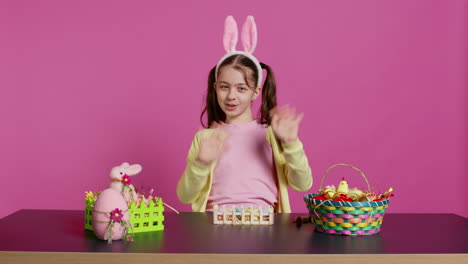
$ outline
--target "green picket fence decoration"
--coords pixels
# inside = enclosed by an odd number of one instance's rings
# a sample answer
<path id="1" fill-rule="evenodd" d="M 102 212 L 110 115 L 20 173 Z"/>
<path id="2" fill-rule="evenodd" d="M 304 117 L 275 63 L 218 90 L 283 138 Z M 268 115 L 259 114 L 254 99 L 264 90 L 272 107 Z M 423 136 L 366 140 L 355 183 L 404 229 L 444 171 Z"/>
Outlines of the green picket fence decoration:
<path id="1" fill-rule="evenodd" d="M 130 217 L 129 221 L 132 226 L 133 233 L 137 233 L 164 230 L 164 224 L 163 226 L 164 216 L 164 207 L 162 198 L 156 197 L 147 205 L 143 202 L 137 207 L 133 201 L 129 206 Z M 96 199 L 86 198 L 85 203 L 86 203 L 85 214 L 85 229 L 93 231 L 92 224 L 92 212 L 94 204 L 96 201 Z"/>

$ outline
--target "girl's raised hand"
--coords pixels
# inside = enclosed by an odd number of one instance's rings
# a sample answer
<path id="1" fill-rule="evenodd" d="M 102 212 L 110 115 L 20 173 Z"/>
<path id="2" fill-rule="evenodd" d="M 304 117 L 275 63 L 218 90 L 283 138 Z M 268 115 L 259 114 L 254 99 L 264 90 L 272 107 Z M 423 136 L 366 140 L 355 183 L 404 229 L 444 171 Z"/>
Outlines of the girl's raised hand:
<path id="1" fill-rule="evenodd" d="M 274 133 L 277 138 L 284 144 L 293 143 L 298 137 L 298 133 L 299 125 L 304 115 L 304 113 L 296 114 L 295 109 L 287 105 L 278 108 L 276 107 L 269 112 L 272 118 L 271 125 Z"/>
<path id="2" fill-rule="evenodd" d="M 205 166 L 209 166 L 214 160 L 218 159 L 221 153 L 224 140 L 226 136 L 225 132 L 218 129 L 215 129 L 213 133 L 207 137 L 201 138 L 200 144 L 200 148 L 197 159 L 197 162 Z"/>

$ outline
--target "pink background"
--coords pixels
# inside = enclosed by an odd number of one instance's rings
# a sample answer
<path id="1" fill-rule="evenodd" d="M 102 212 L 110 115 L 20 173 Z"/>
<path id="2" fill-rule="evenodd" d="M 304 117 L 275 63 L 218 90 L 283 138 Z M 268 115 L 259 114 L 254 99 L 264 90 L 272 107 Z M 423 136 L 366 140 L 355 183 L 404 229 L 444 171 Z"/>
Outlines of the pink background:
<path id="1" fill-rule="evenodd" d="M 24 1 L 4 0 L 0 2 L 0 111 L 1 217 L 22 209 L 84 209 L 84 191 L 106 189 L 110 169 L 124 161 L 141 164 L 144 171 L 133 179 L 136 186 L 153 186 L 167 203 L 183 211 L 190 211 L 190 206 L 179 203 L 175 191 L 178 180 L 184 169 L 186 155 L 193 136 L 200 126 L 199 120 L 208 71 L 223 54 L 222 41 L 224 17 L 232 14 L 241 24 L 247 15 L 255 15 L 259 33 L 256 56 L 273 68 L 277 76 L 279 104 L 289 103 L 306 114 L 299 132 L 311 165 L 315 183 L 310 192 L 316 191 L 326 168 L 335 163 L 350 163 L 363 170 L 375 190 L 382 191 L 393 185 L 396 193 L 388 211 L 395 213 L 454 213 L 468 217 L 468 196 L 466 192 L 468 167 L 467 22 L 467 1 L 424 0 L 360 1 L 180 1 Z M 332 171 L 325 184 L 337 184 L 343 175 L 352 186 L 364 187 L 364 180 L 352 169 L 340 168 Z M 290 191 L 293 212 L 306 212 L 302 193 Z"/>

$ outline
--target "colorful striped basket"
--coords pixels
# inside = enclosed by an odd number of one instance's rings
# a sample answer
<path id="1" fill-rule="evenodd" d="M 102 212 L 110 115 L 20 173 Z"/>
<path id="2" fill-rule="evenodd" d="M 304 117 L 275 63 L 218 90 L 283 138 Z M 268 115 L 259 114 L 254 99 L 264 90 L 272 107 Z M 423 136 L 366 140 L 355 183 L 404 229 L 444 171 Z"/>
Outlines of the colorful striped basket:
<path id="1" fill-rule="evenodd" d="M 389 199 L 375 202 L 347 202 L 313 199 L 320 194 L 317 193 L 304 195 L 304 199 L 310 212 L 311 220 L 315 226 L 315 231 L 329 234 L 354 236 L 365 235 L 370 235 L 378 233 L 381 229 L 384 214 L 389 204 Z M 320 190 L 324 180 L 331 169 L 337 166 L 347 166 L 356 170 L 362 175 L 366 182 L 370 191 L 370 186 L 366 177 L 361 171 L 352 165 L 344 164 L 337 164 L 328 168 L 321 181 Z"/>

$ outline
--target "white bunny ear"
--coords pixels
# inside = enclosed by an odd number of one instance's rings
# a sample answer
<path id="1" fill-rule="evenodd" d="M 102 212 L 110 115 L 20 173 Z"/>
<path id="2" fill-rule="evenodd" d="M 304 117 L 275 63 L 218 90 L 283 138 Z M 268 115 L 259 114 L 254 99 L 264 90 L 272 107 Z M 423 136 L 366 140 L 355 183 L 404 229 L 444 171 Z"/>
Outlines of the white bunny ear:
<path id="1" fill-rule="evenodd" d="M 255 22 L 253 16 L 248 16 L 245 21 L 243 25 L 241 36 L 242 41 L 243 45 L 244 51 L 251 54 L 253 53 L 256 47 L 257 43 L 257 30 Z"/>
<path id="2" fill-rule="evenodd" d="M 142 169 L 141 165 L 136 164 L 129 166 L 126 170 L 126 174 L 130 176 L 132 176 L 138 174 Z"/>
<path id="3" fill-rule="evenodd" d="M 119 166 L 123 168 L 128 168 L 130 166 L 129 163 L 125 162 L 124 162 Z"/>
<path id="4" fill-rule="evenodd" d="M 234 16 L 228 16 L 225 21 L 225 23 L 223 39 L 224 48 L 227 53 L 234 51 L 235 51 L 235 47 L 237 43 L 238 39 L 238 30 L 237 25 L 233 17 Z"/>

